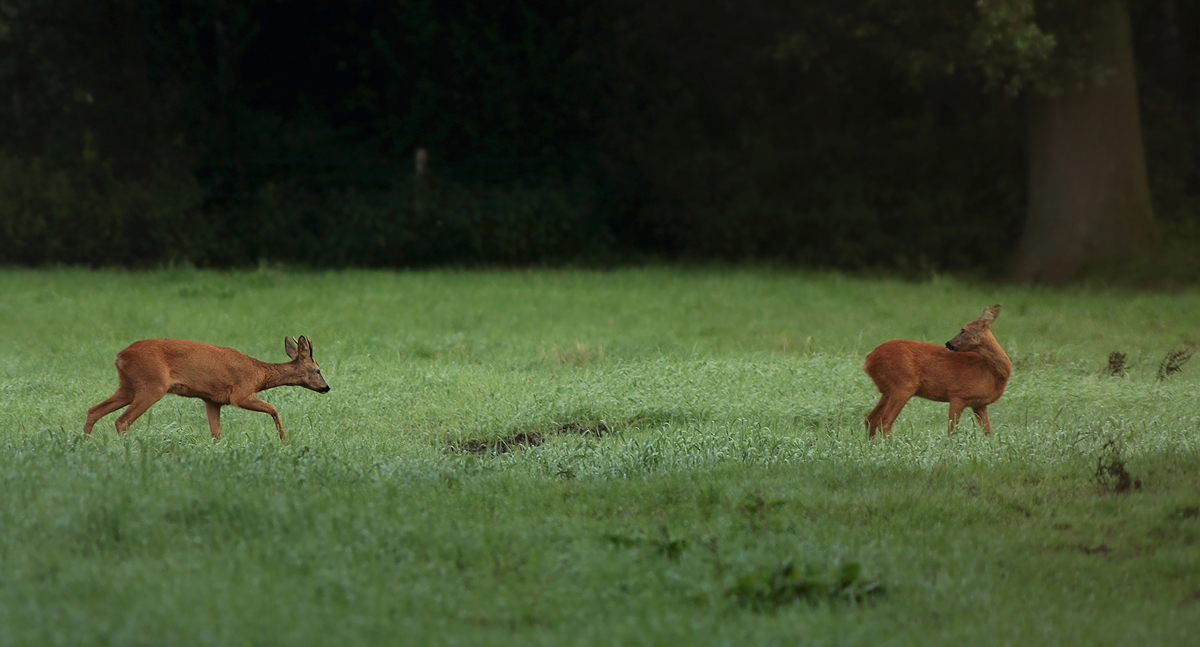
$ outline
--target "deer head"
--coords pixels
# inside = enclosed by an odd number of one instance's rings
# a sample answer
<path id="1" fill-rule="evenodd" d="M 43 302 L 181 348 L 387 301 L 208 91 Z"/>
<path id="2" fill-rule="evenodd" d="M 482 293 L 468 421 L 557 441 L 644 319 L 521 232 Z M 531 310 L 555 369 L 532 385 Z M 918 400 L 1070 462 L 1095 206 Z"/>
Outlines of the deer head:
<path id="1" fill-rule="evenodd" d="M 298 340 L 294 340 L 290 337 L 285 337 L 285 351 L 292 361 L 298 377 L 297 385 L 322 393 L 327 393 L 331 389 L 323 377 L 319 366 L 312 357 L 312 343 L 306 336 L 301 336 Z"/>
<path id="2" fill-rule="evenodd" d="M 985 308 L 979 318 L 966 324 L 957 336 L 946 342 L 945 346 L 950 350 L 956 352 L 970 351 L 987 343 L 994 343 L 995 339 L 990 330 L 990 326 L 996 319 L 1000 311 L 1000 305 L 994 305 Z"/>

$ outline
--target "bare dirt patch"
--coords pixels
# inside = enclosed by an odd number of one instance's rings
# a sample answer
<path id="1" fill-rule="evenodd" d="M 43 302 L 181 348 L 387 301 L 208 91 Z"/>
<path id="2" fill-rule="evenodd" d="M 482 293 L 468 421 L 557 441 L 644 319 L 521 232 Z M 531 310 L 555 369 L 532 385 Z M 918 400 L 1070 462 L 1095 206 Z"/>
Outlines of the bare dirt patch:
<path id="1" fill-rule="evenodd" d="M 489 440 L 470 440 L 450 443 L 454 450 L 470 453 L 496 455 L 506 453 L 518 448 L 531 447 L 541 445 L 549 438 L 556 435 L 569 434 L 599 437 L 609 433 L 613 430 L 604 423 L 600 422 L 592 426 L 581 425 L 575 422 L 570 422 L 549 430 L 537 431 L 523 431 L 499 439 Z"/>

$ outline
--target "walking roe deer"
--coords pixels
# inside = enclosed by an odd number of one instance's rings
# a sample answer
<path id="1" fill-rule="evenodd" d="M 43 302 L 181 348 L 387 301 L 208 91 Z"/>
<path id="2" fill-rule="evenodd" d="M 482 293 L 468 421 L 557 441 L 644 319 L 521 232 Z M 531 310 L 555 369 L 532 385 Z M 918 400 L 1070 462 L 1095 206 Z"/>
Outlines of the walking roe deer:
<path id="1" fill-rule="evenodd" d="M 302 335 L 298 341 L 286 336 L 284 345 L 291 362 L 269 363 L 260 361 L 231 348 L 178 339 L 156 339 L 137 341 L 118 353 L 115 363 L 120 383 L 112 396 L 89 409 L 83 431 L 89 435 L 95 423 L 105 415 L 128 405 L 128 409 L 114 422 L 119 435 L 123 435 L 133 422 L 167 393 L 204 400 L 211 433 L 215 441 L 220 439 L 220 408 L 225 405 L 266 413 L 273 418 L 281 440 L 287 439 L 276 408 L 255 396 L 258 392 L 279 386 L 301 386 L 322 393 L 331 390 L 312 356 L 312 342 Z"/>
<path id="2" fill-rule="evenodd" d="M 872 379 L 882 395 L 878 403 L 866 418 L 871 439 L 881 427 L 885 436 L 890 436 L 892 425 L 907 402 L 914 396 L 949 404 L 948 434 L 952 434 L 964 408 L 971 407 L 978 423 L 990 436 L 991 426 L 986 407 L 998 400 L 1004 392 L 1012 370 L 1011 361 L 997 342 L 990 327 L 1000 313 L 1000 304 L 985 308 L 979 318 L 965 325 L 959 334 L 942 346 L 924 342 L 898 339 L 885 342 L 867 355 L 863 369 Z"/>

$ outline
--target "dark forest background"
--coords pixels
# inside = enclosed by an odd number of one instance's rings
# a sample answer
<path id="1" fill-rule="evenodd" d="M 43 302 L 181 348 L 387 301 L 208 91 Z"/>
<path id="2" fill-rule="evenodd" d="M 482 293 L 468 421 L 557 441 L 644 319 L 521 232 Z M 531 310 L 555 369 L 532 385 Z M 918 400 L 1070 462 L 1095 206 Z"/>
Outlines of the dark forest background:
<path id="1" fill-rule="evenodd" d="M 279 261 L 317 267 L 599 263 L 649 258 L 768 260 L 820 267 L 1003 271 L 1018 250 L 1029 210 L 1029 100 L 1106 84 L 1104 66 L 1087 64 L 1093 24 L 1077 17 L 1111 4 L 1131 28 L 1137 102 L 1156 240 L 1191 251 L 1200 229 L 1200 8 L 1190 1 L 1036 1 L 743 0 L 732 2 L 589 0 L 384 1 L 188 0 L 13 0 L 0 6 L 0 263 L 150 266 L 176 262 L 217 268 Z M 428 152 L 424 173 L 417 170 L 417 149 Z"/>

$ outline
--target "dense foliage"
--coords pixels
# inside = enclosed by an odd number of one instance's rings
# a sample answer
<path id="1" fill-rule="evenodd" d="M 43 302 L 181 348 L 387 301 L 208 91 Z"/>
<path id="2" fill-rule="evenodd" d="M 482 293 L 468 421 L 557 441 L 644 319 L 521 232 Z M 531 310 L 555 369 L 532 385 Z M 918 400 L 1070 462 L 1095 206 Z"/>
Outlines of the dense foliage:
<path id="1" fill-rule="evenodd" d="M 640 3 L 617 0 L 454 2 L 356 0 L 340 3 L 119 0 L 14 0 L 0 18 L 0 222 L 0 262 L 148 265 L 174 261 L 226 267 L 271 260 L 327 266 L 409 266 L 434 263 L 518 263 L 593 260 L 617 252 L 786 260 L 815 266 L 951 268 L 995 266 L 1006 259 L 1019 233 L 1025 203 L 1022 91 L 1096 73 L 1053 65 L 1056 44 L 1072 39 L 1071 22 L 1027 0 L 931 3 L 919 11 L 889 2 Z M 1159 217 L 1166 224 L 1200 222 L 1200 45 L 1182 36 L 1200 27 L 1200 10 L 1187 2 L 1132 4 L 1152 186 Z M 412 160 L 418 148 L 429 151 L 429 172 L 417 177 Z"/>

